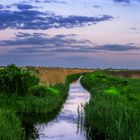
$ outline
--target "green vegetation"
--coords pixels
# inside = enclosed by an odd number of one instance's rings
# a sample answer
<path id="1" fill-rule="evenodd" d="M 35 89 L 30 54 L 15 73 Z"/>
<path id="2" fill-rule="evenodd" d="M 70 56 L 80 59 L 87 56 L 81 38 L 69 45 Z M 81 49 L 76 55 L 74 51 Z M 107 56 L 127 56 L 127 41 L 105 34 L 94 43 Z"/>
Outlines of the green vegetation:
<path id="1" fill-rule="evenodd" d="M 0 139 L 3 140 L 13 140 L 14 137 L 14 140 L 20 140 L 21 138 L 22 131 L 21 130 L 21 123 L 15 112 L 11 110 L 4 109 L 0 109 Z"/>
<path id="2" fill-rule="evenodd" d="M 0 70 L 0 139 L 5 140 L 18 140 L 23 138 L 24 140 L 24 128 L 22 124 L 24 119 L 22 114 L 28 113 L 29 114 L 33 113 L 33 114 L 37 113 L 41 114 L 46 113 L 44 114 L 49 113 L 55 110 L 59 110 L 61 107 L 67 96 L 68 90 L 68 81 L 67 84 L 62 84 L 56 85 L 49 87 L 46 85 L 47 86 L 43 86 L 39 84 L 39 78 L 38 78 L 36 73 L 32 71 L 26 69 L 16 67 L 15 65 L 10 65 Z"/>
<path id="3" fill-rule="evenodd" d="M 85 125 L 87 129 L 89 135 L 92 135 L 96 140 L 96 135 L 98 138 L 99 132 L 101 136 L 102 134 L 103 139 L 116 140 L 136 140 L 140 139 L 140 79 L 133 79 L 121 77 L 117 77 L 107 74 L 103 72 L 94 72 L 96 73 L 85 74 L 83 78 L 81 80 L 81 84 L 91 93 L 91 97 L 90 101 L 85 107 L 85 121 L 86 119 Z"/>
<path id="4" fill-rule="evenodd" d="M 112 87 L 105 90 L 106 95 L 107 94 L 113 94 L 111 95 L 115 94 L 118 94 L 119 92 L 116 88 Z"/>
<path id="5" fill-rule="evenodd" d="M 81 72 L 83 73 L 72 74 L 67 76 L 66 79 L 65 83 L 68 85 L 73 82 L 79 79 L 81 75 L 82 76 L 86 74 L 87 73 Z"/>
<path id="6" fill-rule="evenodd" d="M 35 136 L 29 136 L 34 133 L 37 135 L 37 131 L 36 131 L 34 126 L 34 122 L 39 121 L 43 122 L 46 117 L 45 123 L 52 119 L 48 114 L 52 114 L 54 119 L 61 107 L 67 97 L 68 89 L 70 83 L 78 79 L 82 75 L 81 83 L 91 94 L 91 98 L 89 103 L 85 107 L 85 126 L 88 134 L 96 139 L 96 135 L 102 135 L 103 139 L 116 140 L 136 140 L 140 139 L 140 79 L 132 79 L 121 77 L 116 77 L 108 74 L 110 73 L 102 72 L 86 73 L 74 74 L 66 77 L 65 84 L 59 84 L 51 86 L 45 85 L 40 84 L 40 80 L 38 76 L 38 72 L 25 68 L 19 68 L 14 65 L 11 65 L 0 69 L 0 140 L 22 140 L 26 139 L 35 138 Z M 29 134 L 30 130 L 32 132 Z"/>
<path id="7" fill-rule="evenodd" d="M 37 78 L 37 76 L 32 71 L 24 70 L 23 68 L 23 70 L 19 68 L 14 65 L 11 65 L 1 70 L 0 71 L 0 92 L 7 95 L 13 95 L 13 94 L 25 96 L 25 95 L 29 93 L 28 92 L 30 88 L 31 87 L 32 87 L 39 84 L 39 78 Z"/>

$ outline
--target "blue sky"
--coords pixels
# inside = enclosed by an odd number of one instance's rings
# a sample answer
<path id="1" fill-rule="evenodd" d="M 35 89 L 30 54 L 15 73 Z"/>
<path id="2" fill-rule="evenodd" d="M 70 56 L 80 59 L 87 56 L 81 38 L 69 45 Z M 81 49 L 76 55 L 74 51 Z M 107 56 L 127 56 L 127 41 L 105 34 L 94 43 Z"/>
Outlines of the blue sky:
<path id="1" fill-rule="evenodd" d="M 91 67 L 95 68 L 98 67 L 129 68 L 140 68 L 140 14 L 140 0 L 12 0 L 14 1 L 6 0 L 1 0 L 0 3 L 0 65 L 6 65 L 12 63 L 22 66 L 23 65 L 35 65 L 68 67 Z"/>

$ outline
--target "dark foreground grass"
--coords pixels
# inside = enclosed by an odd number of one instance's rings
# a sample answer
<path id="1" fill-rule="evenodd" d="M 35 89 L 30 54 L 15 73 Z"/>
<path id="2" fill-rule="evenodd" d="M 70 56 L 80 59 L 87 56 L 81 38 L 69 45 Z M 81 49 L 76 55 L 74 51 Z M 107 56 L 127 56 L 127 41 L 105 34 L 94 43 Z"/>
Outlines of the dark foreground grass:
<path id="1" fill-rule="evenodd" d="M 20 140 L 21 138 L 22 132 L 20 119 L 18 118 L 16 114 L 13 110 L 1 109 L 0 110 L 0 140 Z"/>
<path id="2" fill-rule="evenodd" d="M 38 84 L 35 80 L 38 79 L 33 73 L 25 70 L 23 71 L 18 68 L 14 66 L 10 66 L 10 67 L 3 69 L 0 73 L 0 84 L 1 82 L 0 89 L 0 140 L 22 140 L 26 139 L 25 132 L 26 134 L 25 130 L 23 122 L 24 122 L 29 119 L 26 117 L 26 120 L 23 118 L 25 113 L 28 117 L 28 114 L 33 114 L 38 116 L 42 116 L 42 114 L 46 114 L 51 113 L 54 111 L 57 112 L 61 109 L 62 105 L 67 97 L 69 88 L 69 81 L 68 83 L 67 79 L 65 84 L 60 84 L 52 86 L 48 86 L 46 85 L 42 86 Z M 13 85 L 13 86 L 9 85 L 8 86 L 8 81 Z M 29 79 L 27 84 L 26 78 L 27 80 L 29 75 Z M 21 90 L 25 88 L 26 90 L 23 91 Z M 36 83 L 34 84 L 30 83 L 32 82 Z M 31 86 L 27 85 L 29 84 L 33 86 Z M 21 93 L 20 91 L 22 91 L 22 94 Z"/>
<path id="3" fill-rule="evenodd" d="M 102 72 L 94 72 L 96 73 L 89 74 L 85 74 L 83 78 L 81 80 L 81 84 L 91 93 L 91 97 L 90 101 L 85 107 L 85 113 L 86 119 L 85 117 L 86 122 L 85 125 L 87 129 L 87 133 L 91 136 L 96 139 L 99 137 L 103 139 L 114 140 L 139 140 L 140 138 L 140 80 L 138 79 L 132 79 L 120 77 L 116 77 L 109 75 L 106 74 Z"/>

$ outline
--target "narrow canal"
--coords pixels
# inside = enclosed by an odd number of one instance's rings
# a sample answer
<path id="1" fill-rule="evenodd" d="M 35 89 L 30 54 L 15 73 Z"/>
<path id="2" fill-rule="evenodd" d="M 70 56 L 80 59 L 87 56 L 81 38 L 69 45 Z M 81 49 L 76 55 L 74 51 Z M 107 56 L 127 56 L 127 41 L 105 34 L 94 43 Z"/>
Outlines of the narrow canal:
<path id="1" fill-rule="evenodd" d="M 71 84 L 70 86 L 68 98 L 64 105 L 62 109 L 56 118 L 56 119 L 46 124 L 40 124 L 36 125 L 37 130 L 38 128 L 39 134 L 39 139 L 42 140 L 86 140 L 86 137 L 85 132 L 83 128 L 84 118 L 84 111 L 83 106 L 88 102 L 90 98 L 90 94 L 82 87 L 79 81 L 80 79 L 76 82 Z M 36 140 L 38 140 L 37 138 Z"/>

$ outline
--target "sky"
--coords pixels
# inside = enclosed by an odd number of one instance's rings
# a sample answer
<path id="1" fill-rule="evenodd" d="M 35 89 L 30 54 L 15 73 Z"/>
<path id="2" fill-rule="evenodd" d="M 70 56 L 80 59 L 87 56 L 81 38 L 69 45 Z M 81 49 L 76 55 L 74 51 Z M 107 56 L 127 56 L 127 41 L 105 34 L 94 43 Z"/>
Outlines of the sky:
<path id="1" fill-rule="evenodd" d="M 29 65 L 36 66 L 63 67 L 99 68 L 106 68 L 110 67 L 115 68 L 121 68 L 140 69 L 140 0 L 0 0 L 0 65 L 7 65 L 13 63 L 19 66 L 25 66 Z"/>

